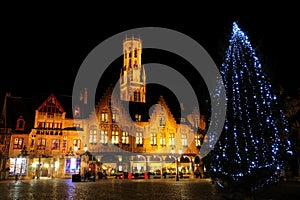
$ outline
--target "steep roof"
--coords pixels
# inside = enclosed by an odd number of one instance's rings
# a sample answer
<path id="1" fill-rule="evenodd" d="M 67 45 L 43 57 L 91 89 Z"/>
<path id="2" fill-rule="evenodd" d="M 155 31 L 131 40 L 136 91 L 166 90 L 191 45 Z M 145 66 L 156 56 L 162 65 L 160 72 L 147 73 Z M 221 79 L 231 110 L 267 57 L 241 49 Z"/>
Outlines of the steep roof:
<path id="1" fill-rule="evenodd" d="M 25 120 L 25 125 L 24 130 L 20 131 L 19 129 L 17 132 L 20 133 L 29 133 L 34 124 L 35 109 L 34 109 L 36 106 L 35 102 L 32 98 L 16 97 L 9 94 L 10 95 L 6 95 L 6 104 L 3 108 L 2 113 L 3 124 L 1 125 L 4 127 L 12 128 L 12 132 L 16 132 L 17 119 L 22 118 Z"/>

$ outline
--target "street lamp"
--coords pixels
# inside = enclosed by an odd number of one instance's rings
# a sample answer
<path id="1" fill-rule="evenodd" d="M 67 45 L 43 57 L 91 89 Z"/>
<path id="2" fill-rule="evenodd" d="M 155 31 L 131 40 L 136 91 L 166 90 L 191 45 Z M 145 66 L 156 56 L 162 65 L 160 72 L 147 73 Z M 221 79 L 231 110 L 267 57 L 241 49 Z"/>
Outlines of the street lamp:
<path id="1" fill-rule="evenodd" d="M 75 143 L 74 148 L 75 154 L 77 152 L 78 148 L 77 143 L 76 145 Z"/>
<path id="2" fill-rule="evenodd" d="M 88 149 L 88 147 L 85 143 L 84 148 L 84 152 L 86 153 Z"/>
<path id="3" fill-rule="evenodd" d="M 176 181 L 179 181 L 179 177 L 178 162 L 178 158 L 179 160 L 182 153 L 182 149 L 180 149 L 178 150 L 179 156 L 173 156 L 175 158 L 176 162 Z M 172 147 L 171 152 L 173 155 L 175 154 L 175 149 L 173 148 Z"/>
<path id="4" fill-rule="evenodd" d="M 88 154 L 87 150 L 88 152 L 88 147 L 86 143 L 84 146 L 84 150 L 85 154 L 84 152 L 85 158 L 85 168 L 83 169 L 88 168 L 88 158 L 89 158 Z"/>

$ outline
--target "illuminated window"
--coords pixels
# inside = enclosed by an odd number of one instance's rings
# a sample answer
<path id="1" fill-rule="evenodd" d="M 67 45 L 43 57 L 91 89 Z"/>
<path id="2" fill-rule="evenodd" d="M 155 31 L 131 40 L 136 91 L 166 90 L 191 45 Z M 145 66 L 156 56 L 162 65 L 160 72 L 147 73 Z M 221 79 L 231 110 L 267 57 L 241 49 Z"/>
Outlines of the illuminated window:
<path id="1" fill-rule="evenodd" d="M 26 158 L 10 158 L 10 162 L 8 163 L 10 163 L 9 168 L 10 168 L 9 173 L 12 174 L 20 174 L 25 175 L 26 173 L 27 168 L 26 167 L 27 165 Z"/>
<path id="2" fill-rule="evenodd" d="M 62 152 L 65 153 L 66 152 L 67 144 L 67 140 L 64 138 L 62 142 Z"/>
<path id="3" fill-rule="evenodd" d="M 175 144 L 175 137 L 174 133 L 169 133 L 169 144 L 170 146 L 174 146 Z"/>
<path id="4" fill-rule="evenodd" d="M 122 134 L 122 144 L 129 144 L 129 136 L 127 131 L 123 131 Z"/>
<path id="5" fill-rule="evenodd" d="M 44 138 L 38 138 L 37 143 L 37 149 L 41 150 L 45 150 L 46 148 L 46 139 Z"/>
<path id="6" fill-rule="evenodd" d="M 162 146 L 166 146 L 166 137 L 164 133 L 162 133 L 160 139 L 160 145 Z"/>
<path id="7" fill-rule="evenodd" d="M 39 122 L 38 124 L 38 128 L 44 128 L 44 122 Z"/>
<path id="8" fill-rule="evenodd" d="M 119 138 L 118 131 L 112 131 L 112 144 L 118 144 L 119 142 Z"/>
<path id="9" fill-rule="evenodd" d="M 196 147 L 200 147 L 201 145 L 201 140 L 199 139 L 201 139 L 200 135 L 195 135 L 195 141 Z"/>
<path id="10" fill-rule="evenodd" d="M 79 139 L 74 139 L 73 142 L 73 150 L 76 145 L 77 147 L 77 149 L 80 150 L 81 144 L 81 140 Z"/>
<path id="11" fill-rule="evenodd" d="M 59 146 L 60 140 L 58 139 L 53 139 L 52 142 L 51 149 L 54 150 L 59 150 Z"/>
<path id="12" fill-rule="evenodd" d="M 14 144 L 13 148 L 16 149 L 21 149 L 23 146 L 24 138 L 15 138 L 14 140 Z"/>
<path id="13" fill-rule="evenodd" d="M 187 141 L 187 134 L 183 133 L 182 136 L 182 145 L 183 147 L 187 147 L 188 146 Z"/>
<path id="14" fill-rule="evenodd" d="M 155 133 L 151 133 L 150 142 L 150 143 L 152 146 L 156 146 L 157 144 L 157 134 Z"/>
<path id="15" fill-rule="evenodd" d="M 105 144 L 109 143 L 108 142 L 108 131 L 106 130 L 101 130 L 100 139 L 100 143 Z"/>
<path id="16" fill-rule="evenodd" d="M 113 111 L 112 116 L 112 122 L 114 123 L 118 123 L 119 121 L 119 116 L 117 112 L 115 111 Z"/>
<path id="17" fill-rule="evenodd" d="M 136 132 L 136 144 L 139 145 L 143 144 L 143 136 L 142 132 Z"/>
<path id="18" fill-rule="evenodd" d="M 75 106 L 74 109 L 74 117 L 80 117 L 80 107 L 79 106 Z"/>
<path id="19" fill-rule="evenodd" d="M 101 122 L 103 122 L 107 123 L 108 121 L 108 113 L 104 112 L 102 112 L 101 115 Z"/>
<path id="20" fill-rule="evenodd" d="M 89 143 L 92 144 L 96 144 L 97 142 L 97 130 L 96 129 L 92 129 L 90 130 Z"/>
<path id="21" fill-rule="evenodd" d="M 66 162 L 65 171 L 72 174 L 78 174 L 80 169 L 80 158 L 66 158 Z"/>
<path id="22" fill-rule="evenodd" d="M 140 122 L 141 120 L 141 115 L 139 114 L 135 114 L 135 121 Z"/>

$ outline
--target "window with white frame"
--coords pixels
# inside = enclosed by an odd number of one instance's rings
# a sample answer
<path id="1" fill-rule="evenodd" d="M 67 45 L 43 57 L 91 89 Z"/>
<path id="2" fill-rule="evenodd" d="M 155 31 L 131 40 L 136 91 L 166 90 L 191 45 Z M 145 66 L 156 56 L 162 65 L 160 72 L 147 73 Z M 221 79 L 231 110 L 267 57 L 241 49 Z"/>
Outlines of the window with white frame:
<path id="1" fill-rule="evenodd" d="M 187 141 L 187 134 L 186 133 L 182 133 L 181 137 L 182 143 L 182 144 L 183 147 L 187 147 L 188 146 Z"/>
<path id="2" fill-rule="evenodd" d="M 108 142 L 108 131 L 106 130 L 101 130 L 100 139 L 100 143 L 105 144 L 109 143 Z"/>
<path id="3" fill-rule="evenodd" d="M 166 146 L 166 138 L 165 133 L 162 133 L 160 139 L 160 145 L 162 146 Z"/>
<path id="4" fill-rule="evenodd" d="M 174 146 L 175 144 L 175 134 L 173 133 L 169 133 L 169 144 L 170 146 Z"/>
<path id="5" fill-rule="evenodd" d="M 52 140 L 51 149 L 54 150 L 59 150 L 60 144 L 60 140 L 58 139 L 54 139 Z"/>
<path id="6" fill-rule="evenodd" d="M 150 136 L 150 143 L 152 146 L 156 146 L 157 144 L 157 134 L 153 132 L 152 132 Z"/>
<path id="7" fill-rule="evenodd" d="M 129 135 L 127 131 L 123 131 L 122 134 L 122 144 L 129 144 Z"/>
<path id="8" fill-rule="evenodd" d="M 118 144 L 119 142 L 119 136 L 118 131 L 114 130 L 112 132 L 112 144 Z"/>
<path id="9" fill-rule="evenodd" d="M 23 146 L 24 138 L 23 138 L 18 137 L 14 138 L 14 143 L 13 148 L 16 149 L 21 149 Z"/>
<path id="10" fill-rule="evenodd" d="M 97 130 L 94 128 L 90 129 L 89 143 L 92 144 L 96 144 L 97 142 Z"/>
<path id="11" fill-rule="evenodd" d="M 136 144 L 139 145 L 143 144 L 143 136 L 142 132 L 136 132 Z"/>
<path id="12" fill-rule="evenodd" d="M 113 111 L 112 114 L 112 122 L 114 123 L 118 123 L 119 121 L 119 113 L 118 115 L 117 111 Z"/>
<path id="13" fill-rule="evenodd" d="M 45 150 L 46 148 L 46 139 L 44 138 L 38 138 L 37 143 L 37 149 L 40 150 Z"/>

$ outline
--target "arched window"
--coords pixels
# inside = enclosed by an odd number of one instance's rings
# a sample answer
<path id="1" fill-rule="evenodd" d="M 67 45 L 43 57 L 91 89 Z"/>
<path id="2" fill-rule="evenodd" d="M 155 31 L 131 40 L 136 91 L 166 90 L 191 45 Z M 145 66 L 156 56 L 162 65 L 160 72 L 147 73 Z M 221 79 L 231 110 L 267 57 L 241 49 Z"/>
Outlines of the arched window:
<path id="1" fill-rule="evenodd" d="M 20 116 L 17 120 L 16 125 L 16 130 L 24 130 L 25 128 L 25 121 L 23 117 L 24 116 Z"/>

